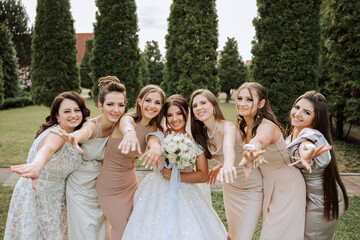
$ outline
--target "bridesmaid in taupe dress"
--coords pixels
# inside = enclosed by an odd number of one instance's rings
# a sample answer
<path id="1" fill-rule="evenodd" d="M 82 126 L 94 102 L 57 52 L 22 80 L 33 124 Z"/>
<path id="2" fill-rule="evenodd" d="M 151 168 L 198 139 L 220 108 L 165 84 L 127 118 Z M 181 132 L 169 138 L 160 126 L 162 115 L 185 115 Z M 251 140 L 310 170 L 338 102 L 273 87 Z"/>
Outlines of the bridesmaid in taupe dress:
<path id="1" fill-rule="evenodd" d="M 134 194 L 138 186 L 138 182 L 135 171 L 134 166 L 141 152 L 145 151 L 146 145 L 146 135 L 150 132 L 157 131 L 161 127 L 160 122 L 162 118 L 161 110 L 164 102 L 164 93 L 159 87 L 152 85 L 148 85 L 141 90 L 137 100 L 135 110 L 127 116 L 122 117 L 119 124 L 115 128 L 109 138 L 106 148 L 103 166 L 97 179 L 96 188 L 100 205 L 105 215 L 112 226 L 111 235 L 112 240 L 120 240 L 122 236 L 129 218 L 132 211 Z M 139 142 L 138 151 L 133 147 L 130 152 L 125 151 L 118 148 L 121 141 L 125 138 L 134 138 L 135 135 Z M 156 141 L 148 141 L 148 146 L 149 150 L 146 155 L 147 158 L 151 159 L 161 156 L 160 144 Z"/>
<path id="2" fill-rule="evenodd" d="M 305 221 L 305 194 L 306 190 L 304 181 L 299 170 L 293 166 L 288 166 L 290 163 L 289 158 L 286 153 L 286 145 L 282 134 L 281 127 L 278 123 L 274 114 L 271 110 L 265 89 L 260 84 L 252 82 L 248 82 L 241 85 L 236 93 L 236 103 L 239 125 L 242 137 L 247 144 L 248 149 L 244 151 L 240 166 L 244 166 L 244 170 L 247 178 L 250 171 L 251 163 L 257 164 L 257 161 L 266 160 L 269 164 L 261 163 L 259 167 L 263 177 L 264 191 L 264 200 L 262 214 L 262 226 L 260 240 L 284 240 L 288 239 L 299 240 L 303 240 Z M 231 176 L 235 172 L 229 171 Z M 265 152 L 263 156 L 258 155 Z"/>
<path id="3" fill-rule="evenodd" d="M 200 89 L 193 92 L 190 105 L 191 109 L 191 130 L 194 140 L 201 146 L 205 154 L 208 159 L 214 159 L 220 164 L 210 171 L 208 183 L 214 183 L 219 172 L 222 171 L 222 167 L 226 167 L 225 162 L 233 167 L 235 163 L 234 171 L 239 175 L 237 179 L 223 185 L 224 201 L 226 216 L 229 228 L 228 234 L 228 238 L 242 240 L 251 240 L 261 215 L 263 196 L 262 177 L 259 169 L 255 169 L 252 172 L 248 181 L 246 181 L 243 169 L 238 165 L 242 157 L 242 145 L 244 144 L 241 138 L 239 129 L 231 122 L 225 120 L 215 96 L 208 90 Z"/>
<path id="4" fill-rule="evenodd" d="M 331 138 L 329 127 L 329 121 L 325 97 L 321 94 L 314 91 L 309 91 L 298 98 L 295 102 L 290 113 L 291 125 L 291 134 L 286 140 L 288 145 L 286 150 L 292 159 L 301 157 L 304 164 L 299 163 L 295 166 L 300 168 L 306 183 L 306 193 L 307 197 L 304 240 L 323 240 L 334 239 L 336 226 L 337 222 L 344 212 L 348 207 L 348 199 L 345 188 L 338 171 L 335 157 L 333 151 L 325 151 L 330 150 Z M 326 203 L 325 198 L 329 200 Z"/>

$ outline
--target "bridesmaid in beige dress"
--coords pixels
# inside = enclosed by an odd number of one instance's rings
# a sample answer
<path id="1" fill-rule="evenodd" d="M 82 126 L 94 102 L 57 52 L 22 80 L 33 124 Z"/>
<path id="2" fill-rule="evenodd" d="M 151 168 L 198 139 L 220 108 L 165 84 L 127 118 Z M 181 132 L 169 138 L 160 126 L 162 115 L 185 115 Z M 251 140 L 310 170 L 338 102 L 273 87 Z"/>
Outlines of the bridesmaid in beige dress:
<path id="1" fill-rule="evenodd" d="M 247 144 L 248 149 L 244 153 L 240 166 L 244 166 L 245 173 L 247 178 L 251 168 L 250 164 L 255 161 L 261 160 L 263 156 L 257 156 L 265 150 L 263 157 L 269 164 L 263 163 L 259 165 L 260 170 L 263 176 L 264 190 L 264 199 L 262 215 L 262 227 L 260 239 L 279 240 L 299 240 L 303 239 L 305 220 L 305 205 L 306 201 L 305 194 L 306 190 L 303 178 L 299 170 L 292 166 L 288 166 L 290 163 L 289 158 L 286 152 L 286 144 L 282 134 L 282 130 L 270 108 L 266 92 L 263 86 L 257 83 L 249 82 L 240 86 L 236 94 L 236 104 L 238 115 L 238 119 L 242 137 Z M 237 174 L 233 171 L 229 171 L 230 174 Z"/>
<path id="2" fill-rule="evenodd" d="M 238 128 L 231 122 L 225 120 L 215 96 L 209 91 L 204 89 L 200 89 L 193 92 L 190 105 L 191 109 L 191 130 L 193 138 L 202 148 L 205 154 L 208 159 L 214 159 L 220 164 L 210 171 L 208 183 L 214 183 L 218 173 L 226 163 L 233 167 L 235 163 L 234 171 L 240 176 L 236 179 L 232 179 L 231 183 L 225 183 L 223 187 L 225 210 L 229 228 L 228 238 L 235 240 L 251 240 L 261 215 L 261 210 L 263 201 L 262 178 L 260 171 L 256 169 L 251 173 L 250 178 L 246 181 L 243 169 L 238 165 L 242 157 L 242 148 L 243 142 Z"/>
<path id="3" fill-rule="evenodd" d="M 105 152 L 104 163 L 96 182 L 96 188 L 100 205 L 105 215 L 109 221 L 112 227 L 111 236 L 113 240 L 120 240 L 122 236 L 133 207 L 133 196 L 138 186 L 138 182 L 135 171 L 134 165 L 137 161 L 141 151 L 136 151 L 136 146 L 131 148 L 130 153 L 123 149 L 119 149 L 118 147 L 123 138 L 134 138 L 135 135 L 139 142 L 139 147 L 142 152 L 145 150 L 146 146 L 145 138 L 148 133 L 156 131 L 161 127 L 160 123 L 162 118 L 161 112 L 164 101 L 164 93 L 159 87 L 152 85 L 148 85 L 141 90 L 137 100 L 134 112 L 122 118 L 119 124 L 120 128 L 116 126 L 109 138 Z M 161 148 L 158 141 L 149 141 L 147 143 L 149 150 L 145 155 L 148 163 L 161 157 Z"/>
<path id="4" fill-rule="evenodd" d="M 323 240 L 334 239 L 335 235 L 336 224 L 344 212 L 348 207 L 348 199 L 344 185 L 340 178 L 334 153 L 331 149 L 330 145 L 331 141 L 330 126 L 325 97 L 321 94 L 314 91 L 309 91 L 298 98 L 295 102 L 290 113 L 291 125 L 291 135 L 286 139 L 287 145 L 287 152 L 293 158 L 300 158 L 303 164 L 294 165 L 301 170 L 306 183 L 307 197 L 304 240 Z"/>
<path id="5" fill-rule="evenodd" d="M 88 239 L 105 240 L 107 229 L 105 216 L 99 204 L 95 186 L 96 180 L 101 168 L 104 157 L 105 149 L 109 136 L 113 130 L 115 125 L 125 112 L 126 92 L 125 86 L 121 84 L 119 79 L 114 76 L 107 76 L 99 79 L 99 87 L 98 106 L 101 110 L 102 114 L 87 121 L 80 130 L 74 132 L 69 134 L 63 131 L 57 134 L 73 146 L 82 156 L 82 161 L 79 168 L 73 172 L 67 177 L 66 184 L 67 217 L 68 221 L 68 234 L 69 240 Z M 78 143 L 82 143 L 80 148 Z"/>

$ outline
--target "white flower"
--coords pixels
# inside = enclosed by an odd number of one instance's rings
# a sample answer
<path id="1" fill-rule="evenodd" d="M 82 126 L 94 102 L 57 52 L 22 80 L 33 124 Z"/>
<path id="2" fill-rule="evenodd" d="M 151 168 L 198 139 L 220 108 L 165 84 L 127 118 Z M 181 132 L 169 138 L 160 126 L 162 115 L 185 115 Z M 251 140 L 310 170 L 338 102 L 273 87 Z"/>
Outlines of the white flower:
<path id="1" fill-rule="evenodd" d="M 180 143 L 181 140 L 182 142 L 183 136 L 179 135 L 175 135 L 172 140 L 177 143 Z"/>
<path id="2" fill-rule="evenodd" d="M 178 147 L 176 143 L 177 142 L 171 142 L 165 146 L 165 150 L 169 153 L 175 153 L 178 148 Z"/>

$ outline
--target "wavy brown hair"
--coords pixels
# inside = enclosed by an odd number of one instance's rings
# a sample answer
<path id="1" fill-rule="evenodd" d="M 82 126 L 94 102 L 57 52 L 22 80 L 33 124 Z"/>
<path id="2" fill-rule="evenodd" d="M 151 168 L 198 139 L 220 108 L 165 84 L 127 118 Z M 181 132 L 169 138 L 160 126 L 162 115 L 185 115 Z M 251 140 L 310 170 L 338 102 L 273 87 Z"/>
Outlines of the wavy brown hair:
<path id="1" fill-rule="evenodd" d="M 255 91 L 259 100 L 259 102 L 265 99 L 265 103 L 263 107 L 257 110 L 257 112 L 254 117 L 254 125 L 252 129 L 251 136 L 252 139 L 256 134 L 257 129 L 258 127 L 261 123 L 264 118 L 269 120 L 273 122 L 274 124 L 278 126 L 283 134 L 284 130 L 280 124 L 279 124 L 275 115 L 271 109 L 267 93 L 265 89 L 261 84 L 254 82 L 247 82 L 245 83 L 244 83 L 237 89 L 236 96 L 237 97 L 241 90 L 246 89 L 248 90 L 250 95 L 253 100 L 255 98 L 254 97 L 251 91 Z M 245 129 L 247 125 L 246 121 L 245 120 L 241 115 L 237 114 L 237 119 L 243 140 L 245 140 L 247 136 Z"/>
<path id="2" fill-rule="evenodd" d="M 76 130 L 80 129 L 88 116 L 90 116 L 90 110 L 86 107 L 84 99 L 77 93 L 73 91 L 67 91 L 69 92 L 64 92 L 55 97 L 50 109 L 50 115 L 46 117 L 46 122 L 42 124 L 38 130 L 37 130 L 35 138 L 36 138 L 43 132 L 48 128 L 58 123 L 56 116 L 59 114 L 59 109 L 61 105 L 62 102 L 66 99 L 72 100 L 76 102 L 80 109 L 82 113 L 82 118 L 83 116 L 81 123 L 74 129 Z"/>
<path id="3" fill-rule="evenodd" d="M 142 118 L 141 106 L 140 105 L 138 101 L 138 99 L 144 100 L 143 99 L 150 93 L 155 92 L 159 93 L 161 97 L 161 102 L 163 106 L 165 99 L 165 95 L 163 91 L 159 86 L 153 85 L 148 85 L 144 87 L 143 87 L 140 92 L 137 99 L 135 108 L 134 108 L 133 112 L 127 114 L 130 116 L 134 119 L 135 122 L 140 122 Z M 150 121 L 149 125 L 151 126 L 155 126 L 162 131 L 163 129 L 161 123 L 163 115 L 163 108 L 162 108 L 159 114 Z"/>
<path id="4" fill-rule="evenodd" d="M 98 80 L 98 86 L 99 90 L 98 101 L 99 102 L 102 104 L 104 104 L 105 99 L 107 94 L 108 94 L 111 92 L 116 92 L 123 93 L 126 100 L 126 89 L 124 85 L 120 83 L 120 80 L 115 76 L 105 76 L 107 77 L 103 77 Z"/>
<path id="5" fill-rule="evenodd" d="M 191 96 L 190 104 L 191 110 L 191 132 L 195 142 L 201 146 L 207 159 L 211 159 L 212 158 L 212 154 L 210 152 L 208 145 L 208 140 L 207 129 L 204 123 L 200 120 L 196 119 L 192 108 L 194 99 L 196 96 L 201 95 L 205 97 L 213 106 L 215 110 L 214 116 L 216 120 L 225 120 L 225 118 L 222 112 L 218 102 L 215 96 L 211 91 L 204 89 L 198 89 L 193 92 Z"/>
<path id="6" fill-rule="evenodd" d="M 325 221 L 331 221 L 339 218 L 339 204 L 337 184 L 339 185 L 343 194 L 344 198 L 345 206 L 344 210 L 348 210 L 348 198 L 345 187 L 340 177 L 337 165 L 337 161 L 333 150 L 330 150 L 331 158 L 329 165 L 325 168 L 324 173 L 323 185 L 324 197 L 324 217 Z M 315 116 L 311 127 L 321 132 L 330 145 L 332 145 L 332 139 L 330 131 L 330 125 L 328 112 L 326 104 L 326 98 L 322 94 L 315 91 L 309 91 L 299 97 L 293 104 L 293 109 L 300 99 L 305 99 L 311 102 L 314 108 Z M 293 131 L 295 127 L 291 126 L 291 134 Z"/>

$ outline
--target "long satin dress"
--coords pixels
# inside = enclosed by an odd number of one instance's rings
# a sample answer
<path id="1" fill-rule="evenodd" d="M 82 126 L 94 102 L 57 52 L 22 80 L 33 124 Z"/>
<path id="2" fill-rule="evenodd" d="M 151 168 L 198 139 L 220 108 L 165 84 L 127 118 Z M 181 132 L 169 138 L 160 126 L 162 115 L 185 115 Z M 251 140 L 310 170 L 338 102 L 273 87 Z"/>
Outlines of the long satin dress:
<path id="1" fill-rule="evenodd" d="M 5 231 L 4 240 L 10 240 L 47 239 L 60 240 L 67 239 L 67 224 L 65 194 L 65 178 L 80 165 L 81 157 L 66 141 L 62 148 L 57 151 L 45 165 L 36 184 L 36 189 L 32 189 L 32 179 L 21 177 L 15 186 L 9 208 Z M 36 138 L 29 152 L 27 160 L 28 164 L 32 162 L 36 156 L 39 143 L 52 131 L 59 131 L 60 126 L 54 125 L 43 132 Z"/>
<path id="2" fill-rule="evenodd" d="M 302 174 L 305 180 L 306 186 L 306 194 L 307 198 L 306 207 L 305 230 L 304 240 L 323 240 L 334 239 L 336 226 L 338 220 L 336 220 L 325 222 L 323 214 L 324 210 L 324 196 L 323 187 L 324 171 L 330 162 L 331 160 L 331 156 L 330 152 L 325 152 L 312 161 L 312 173 L 305 169 L 301 163 L 296 165 L 296 167 L 300 168 Z M 328 146 L 329 144 L 321 133 L 314 129 L 304 128 L 300 133 L 297 139 L 296 139 L 291 142 L 292 135 L 286 139 L 287 147 L 287 153 L 291 156 L 299 157 L 298 149 L 301 142 L 308 140 L 312 142 L 318 147 L 322 145 Z M 341 217 L 344 211 L 344 200 L 342 191 L 338 184 L 337 188 L 339 205 L 339 218 Z"/>
<path id="3" fill-rule="evenodd" d="M 105 240 L 106 234 L 106 220 L 99 204 L 95 186 L 97 178 L 101 168 L 104 157 L 106 144 L 109 138 L 97 138 L 97 132 L 95 138 L 88 140 L 80 146 L 84 152 L 82 155 L 82 161 L 80 167 L 69 175 L 66 182 L 66 194 L 68 223 L 68 234 L 70 240 L 84 239 L 91 240 Z M 96 121 L 96 129 L 98 127 Z"/>
<path id="4" fill-rule="evenodd" d="M 235 165 L 237 172 L 237 177 L 232 184 L 228 183 L 223 183 L 223 194 L 226 216 L 228 224 L 228 235 L 231 240 L 251 240 L 255 231 L 261 215 L 263 200 L 263 190 L 262 177 L 259 169 L 252 169 L 250 176 L 248 180 L 245 179 L 245 175 L 242 167 L 238 166 L 241 160 L 243 152 L 242 147 L 244 143 L 241 138 L 239 129 L 236 134 L 235 151 Z M 223 148 L 222 144 L 223 140 L 223 136 L 221 136 L 220 140 L 217 144 L 211 139 L 209 139 L 209 145 L 220 146 L 214 151 L 210 151 L 216 161 L 222 166 L 224 162 Z"/>
<path id="5" fill-rule="evenodd" d="M 306 198 L 305 197 L 306 190 L 303 178 L 299 170 L 293 166 L 287 166 L 291 163 L 286 152 L 286 144 L 282 135 L 277 142 L 266 147 L 263 157 L 270 163 L 268 164 L 263 163 L 259 167 L 263 176 L 264 190 L 264 198 L 262 218 L 262 227 L 260 239 L 263 240 L 285 240 L 289 239 L 296 240 L 302 240 L 304 235 Z"/>
<path id="6" fill-rule="evenodd" d="M 112 226 L 111 235 L 112 240 L 120 240 L 122 236 L 133 208 L 133 200 L 134 194 L 138 186 L 138 182 L 134 166 L 138 159 L 138 152 L 131 152 L 128 154 L 124 154 L 117 148 L 123 138 L 112 138 L 110 135 L 106 148 L 103 166 L 98 177 L 96 184 L 96 190 L 98 194 L 98 199 L 102 210 Z M 148 127 L 144 127 L 137 123 L 136 122 L 135 129 L 141 148 L 143 153 L 146 147 L 145 138 L 149 131 Z"/>

